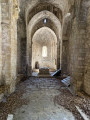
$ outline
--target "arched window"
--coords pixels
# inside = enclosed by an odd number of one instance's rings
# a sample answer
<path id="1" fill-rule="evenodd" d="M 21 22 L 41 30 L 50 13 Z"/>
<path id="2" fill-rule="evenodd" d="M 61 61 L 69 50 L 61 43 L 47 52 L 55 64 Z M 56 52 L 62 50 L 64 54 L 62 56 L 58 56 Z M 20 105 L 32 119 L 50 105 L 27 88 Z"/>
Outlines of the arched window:
<path id="1" fill-rule="evenodd" d="M 48 23 L 47 22 L 47 19 L 46 18 L 43 20 L 44 24 Z"/>
<path id="2" fill-rule="evenodd" d="M 47 57 L 47 46 L 43 46 L 42 49 L 42 57 Z"/>

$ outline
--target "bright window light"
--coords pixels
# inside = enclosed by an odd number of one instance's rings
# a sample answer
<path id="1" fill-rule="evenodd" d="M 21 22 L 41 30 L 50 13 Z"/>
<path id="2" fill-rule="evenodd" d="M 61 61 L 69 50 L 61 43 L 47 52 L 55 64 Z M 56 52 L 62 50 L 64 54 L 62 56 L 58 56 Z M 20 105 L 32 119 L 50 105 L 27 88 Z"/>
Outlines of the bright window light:
<path id="1" fill-rule="evenodd" d="M 47 48 L 48 47 L 44 46 L 42 48 L 42 57 L 47 57 Z"/>
<path id="2" fill-rule="evenodd" d="M 47 23 L 47 19 L 45 17 L 44 22 L 45 25 Z"/>

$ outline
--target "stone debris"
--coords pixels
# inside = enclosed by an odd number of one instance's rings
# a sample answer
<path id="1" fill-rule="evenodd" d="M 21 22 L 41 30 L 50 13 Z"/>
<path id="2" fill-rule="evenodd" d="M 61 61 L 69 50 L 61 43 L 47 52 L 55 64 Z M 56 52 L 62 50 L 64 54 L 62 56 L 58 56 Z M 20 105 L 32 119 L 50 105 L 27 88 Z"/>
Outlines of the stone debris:
<path id="1" fill-rule="evenodd" d="M 71 77 L 70 84 L 68 78 L 64 79 L 64 83 L 72 89 L 72 88 L 76 95 L 80 92 L 84 91 L 88 95 L 90 96 L 90 0 L 0 0 L 0 103 L 2 100 L 3 96 L 9 95 L 15 91 L 17 84 L 21 81 L 23 81 L 29 76 L 35 75 L 36 77 L 35 71 L 38 72 L 38 69 L 48 67 L 48 70 L 42 69 L 39 76 L 44 77 L 51 77 L 49 70 L 52 72 L 56 71 L 52 76 L 57 76 L 61 77 L 61 75 L 65 78 L 67 74 Z M 44 83 L 42 87 L 38 84 L 33 86 L 33 90 L 37 88 L 38 89 L 43 89 L 41 88 L 48 89 L 53 89 L 53 86 L 46 87 Z M 4 98 L 2 102 L 7 102 Z M 34 74 L 31 73 L 34 72 Z"/>
<path id="2" fill-rule="evenodd" d="M 83 118 L 78 111 L 75 106 L 75 105 L 79 107 L 81 109 L 82 109 L 85 114 L 90 117 L 90 98 L 84 95 L 83 97 L 76 96 L 72 95 L 70 91 L 69 91 L 67 87 L 61 87 L 60 90 L 60 94 L 54 97 L 54 100 L 55 104 L 58 104 L 62 106 L 72 112 L 76 119 L 77 120 L 85 120 Z"/>
<path id="3" fill-rule="evenodd" d="M 33 111 L 37 111 L 44 110 L 52 103 L 50 102 L 48 106 L 47 101 L 49 98 L 49 94 L 50 93 L 52 98 L 50 98 L 52 101 L 53 99 L 54 107 L 57 108 L 55 106 L 59 105 L 57 111 L 53 111 L 52 110 L 53 114 L 57 114 L 59 112 L 60 106 L 64 107 L 64 109 L 68 110 L 74 115 L 76 120 L 83 120 L 82 116 L 80 114 L 76 108 L 75 105 L 79 106 L 79 108 L 83 110 L 83 111 L 86 115 L 90 116 L 90 98 L 86 97 L 73 96 L 65 86 L 60 80 L 61 79 L 51 78 L 42 78 L 30 77 L 29 80 L 22 82 L 18 85 L 17 84 L 17 88 L 15 92 L 9 96 L 7 98 L 5 103 L 0 103 L 0 120 L 6 120 L 9 113 L 13 114 L 13 116 L 16 116 L 16 112 L 14 111 L 17 111 L 17 116 L 19 114 L 18 110 L 20 110 L 20 108 L 23 108 L 23 106 L 27 106 L 27 108 L 26 110 L 26 107 L 20 111 L 23 113 L 21 114 L 26 114 L 27 112 L 27 109 L 30 109 L 28 106 L 33 108 L 32 109 Z M 42 100 L 42 99 L 45 100 L 45 108 L 41 109 L 36 109 L 38 108 L 36 107 L 40 107 L 39 104 L 43 103 L 42 102 L 42 101 L 40 103 L 40 99 Z M 36 105 L 37 102 L 38 103 L 38 106 L 34 106 L 32 105 Z M 49 108 L 48 115 L 51 110 Z M 48 97 L 45 97 L 46 94 L 47 95 L 48 95 Z M 43 96 L 43 92 L 45 94 Z M 36 116 L 36 114 L 33 115 Z M 43 119 L 46 120 L 46 119 L 47 118 Z M 19 119 L 18 119 L 16 120 L 21 120 Z M 59 120 L 57 119 L 56 119 L 54 120 Z M 40 96 L 40 98 L 38 97 Z M 67 119 L 66 117 L 65 119 Z"/>

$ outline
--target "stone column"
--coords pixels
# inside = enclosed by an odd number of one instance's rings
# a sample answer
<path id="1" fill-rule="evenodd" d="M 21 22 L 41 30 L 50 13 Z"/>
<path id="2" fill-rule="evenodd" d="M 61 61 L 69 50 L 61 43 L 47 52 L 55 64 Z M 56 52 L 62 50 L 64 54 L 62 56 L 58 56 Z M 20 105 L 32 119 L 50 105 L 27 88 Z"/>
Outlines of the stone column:
<path id="1" fill-rule="evenodd" d="M 10 24 L 11 30 L 10 28 L 11 32 L 10 30 L 11 34 L 11 79 L 10 88 L 10 92 L 13 92 L 15 89 L 16 80 L 17 76 L 17 26 L 18 12 L 18 4 L 16 0 L 12 1 L 10 0 L 9 4 L 10 8 L 10 12 L 11 16 L 10 20 L 11 22 L 11 26 Z"/>
<path id="2" fill-rule="evenodd" d="M 2 40 L 3 38 L 2 43 L 2 51 L 3 55 L 2 62 L 3 60 L 2 66 L 3 64 L 2 68 L 3 74 L 3 80 L 5 81 L 5 85 L 8 86 L 8 92 L 11 93 L 15 90 L 15 84 L 16 80 L 15 82 L 16 76 L 17 56 L 17 26 L 16 28 L 17 24 L 16 25 L 17 16 L 16 18 L 17 14 L 16 15 L 17 11 L 17 8 L 16 10 L 17 4 L 16 4 L 12 2 L 14 1 L 10 0 L 6 2 L 4 1 L 2 1 L 2 17 L 3 15 L 2 20 Z"/>
<path id="3" fill-rule="evenodd" d="M 70 41 L 66 40 L 63 40 L 63 45 L 62 58 L 62 73 L 64 74 L 68 74 L 68 61 L 69 51 L 68 46 L 69 48 L 69 43 L 68 42 Z"/>
<path id="4" fill-rule="evenodd" d="M 76 93 L 83 90 L 84 73 L 85 65 L 85 57 L 86 51 L 85 47 L 86 37 L 86 33 L 87 17 L 87 10 L 86 6 L 83 5 L 85 4 L 83 0 L 81 3 L 77 3 L 80 1 L 76 1 L 76 5 L 75 3 L 76 7 L 75 12 L 79 14 L 76 15 L 75 13 L 76 17 L 72 20 L 72 27 L 70 39 L 69 46 L 70 44 L 70 68 L 71 82 L 71 86 L 74 86 L 71 88 L 73 88 L 75 93 Z"/>
<path id="5" fill-rule="evenodd" d="M 3 73 L 2 78 L 4 82 L 5 80 L 5 85 L 9 84 L 11 78 L 11 74 L 10 70 L 11 70 L 10 66 L 11 62 L 10 59 L 11 61 L 10 57 L 11 59 L 11 53 L 10 38 L 10 23 L 9 8 L 8 0 L 7 2 L 3 1 L 2 1 L 1 5 L 2 7 L 1 11 L 2 9 L 2 75 Z"/>
<path id="6" fill-rule="evenodd" d="M 85 66 L 84 79 L 84 90 L 89 96 L 90 94 L 90 6 L 89 6 L 87 18 L 87 35 L 85 43 L 86 54 L 85 59 Z"/>

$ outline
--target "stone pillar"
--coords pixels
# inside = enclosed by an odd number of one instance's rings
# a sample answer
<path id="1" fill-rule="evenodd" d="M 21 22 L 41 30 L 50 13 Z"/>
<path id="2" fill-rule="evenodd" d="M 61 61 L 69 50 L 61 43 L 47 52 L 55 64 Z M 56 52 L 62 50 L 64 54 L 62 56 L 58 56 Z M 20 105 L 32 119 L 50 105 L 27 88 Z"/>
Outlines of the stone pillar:
<path id="1" fill-rule="evenodd" d="M 68 65 L 69 61 L 68 63 L 69 50 L 68 47 L 69 49 L 69 41 L 67 40 L 63 40 L 63 44 L 62 57 L 62 73 L 68 75 L 69 71 L 68 70 Z"/>
<path id="2" fill-rule="evenodd" d="M 18 74 L 25 74 L 24 67 L 25 69 L 26 63 L 26 38 L 27 40 L 26 35 L 26 27 L 23 19 L 21 17 L 20 19 L 20 15 L 18 20 L 17 27 L 17 40 L 18 38 L 17 43 L 18 41 L 17 48 L 17 63 L 18 61 L 17 66 Z"/>
<path id="3" fill-rule="evenodd" d="M 18 4 L 16 0 L 12 1 L 13 0 L 10 0 L 9 4 L 10 8 L 10 10 L 11 14 L 10 12 L 11 16 L 10 20 L 11 22 L 11 26 L 10 24 L 11 30 L 10 28 L 11 32 L 10 30 L 11 36 L 11 79 L 10 88 L 10 92 L 13 92 L 15 89 L 16 80 L 17 76 L 17 26 L 18 12 Z"/>
<path id="4" fill-rule="evenodd" d="M 2 20 L 2 40 L 3 38 L 2 43 L 2 51 L 3 55 L 2 62 L 3 67 L 2 65 L 3 77 L 3 81 L 5 81 L 5 85 L 8 86 L 8 92 L 11 93 L 15 90 L 16 74 L 17 58 L 17 22 L 16 24 L 17 16 L 17 4 L 15 0 L 14 1 L 14 2 L 11 0 L 7 1 L 2 1 L 2 17 L 3 15 Z"/>
<path id="5" fill-rule="evenodd" d="M 10 67 L 11 61 L 10 57 L 11 59 L 11 53 L 10 38 L 10 21 L 9 6 L 8 1 L 6 2 L 7 1 L 2 1 L 1 5 L 2 7 L 2 75 L 3 73 L 2 77 L 4 78 L 2 78 L 6 85 L 8 84 L 11 78 L 11 71 L 10 73 L 11 68 Z"/>
<path id="6" fill-rule="evenodd" d="M 70 47 L 70 68 L 71 82 L 71 86 L 74 86 L 71 88 L 73 88 L 75 93 L 79 92 L 77 91 L 82 91 L 83 89 L 84 74 L 85 64 L 85 57 L 86 51 L 85 47 L 86 37 L 86 32 L 87 18 L 86 20 L 87 16 L 87 10 L 86 6 L 83 5 L 85 4 L 83 0 L 81 3 L 77 3 L 80 1 L 76 1 L 76 5 L 75 3 L 76 7 L 75 12 L 79 14 L 75 14 L 76 16 L 72 21 L 72 27 L 70 39 L 69 45 Z"/>
<path id="7" fill-rule="evenodd" d="M 85 42 L 86 55 L 85 58 L 85 67 L 84 80 L 84 90 L 89 96 L 90 94 L 90 6 L 89 6 L 87 18 L 87 36 Z"/>

